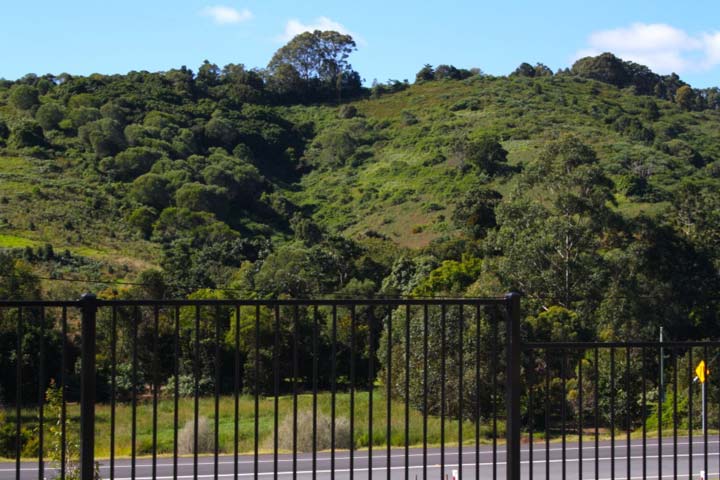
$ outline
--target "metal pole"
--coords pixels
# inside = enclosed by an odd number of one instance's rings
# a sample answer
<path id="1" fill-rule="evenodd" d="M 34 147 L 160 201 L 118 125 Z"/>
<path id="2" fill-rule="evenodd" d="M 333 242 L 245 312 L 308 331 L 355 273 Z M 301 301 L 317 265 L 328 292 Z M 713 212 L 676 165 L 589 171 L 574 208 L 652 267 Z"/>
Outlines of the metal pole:
<path id="1" fill-rule="evenodd" d="M 94 294 L 86 293 L 80 299 L 82 317 L 81 326 L 82 337 L 81 352 L 81 396 L 80 441 L 80 480 L 94 480 L 95 476 L 94 446 L 95 442 L 94 436 L 95 416 L 95 378 L 96 328 L 97 300 Z"/>
<path id="2" fill-rule="evenodd" d="M 702 429 L 704 433 L 706 430 L 706 383 L 702 381 Z"/>
<path id="3" fill-rule="evenodd" d="M 520 376 L 521 348 L 520 325 L 520 293 L 508 293 L 505 298 L 507 313 L 506 331 L 507 337 L 506 342 L 507 346 L 506 355 L 507 364 L 506 385 L 506 480 L 520 480 L 521 476 L 521 446 L 520 423 L 521 418 L 520 403 Z"/>
<path id="4" fill-rule="evenodd" d="M 661 345 L 660 350 L 660 396 L 659 400 L 661 404 L 664 402 L 665 395 L 664 380 L 664 350 Z M 663 340 L 663 328 L 664 327 L 660 326 L 660 336 L 659 341 L 662 346 Z"/>

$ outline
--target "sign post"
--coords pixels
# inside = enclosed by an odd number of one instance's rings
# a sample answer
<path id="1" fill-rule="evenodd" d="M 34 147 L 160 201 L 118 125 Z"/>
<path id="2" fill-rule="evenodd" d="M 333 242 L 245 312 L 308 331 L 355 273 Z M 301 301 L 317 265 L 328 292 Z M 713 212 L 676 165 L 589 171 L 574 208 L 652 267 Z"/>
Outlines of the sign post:
<path id="1" fill-rule="evenodd" d="M 704 432 L 706 428 L 706 378 L 709 373 L 707 369 L 705 361 L 701 360 L 697 366 L 695 370 L 696 375 L 696 379 L 701 383 L 702 389 L 702 428 Z"/>

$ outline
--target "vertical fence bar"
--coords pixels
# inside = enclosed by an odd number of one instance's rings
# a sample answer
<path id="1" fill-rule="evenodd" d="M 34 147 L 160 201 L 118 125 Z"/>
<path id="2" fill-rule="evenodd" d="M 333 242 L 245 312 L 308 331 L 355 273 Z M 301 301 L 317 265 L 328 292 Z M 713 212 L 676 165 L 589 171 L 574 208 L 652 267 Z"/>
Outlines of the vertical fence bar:
<path id="1" fill-rule="evenodd" d="M 462 480 L 463 475 L 462 471 L 463 461 L 463 454 L 462 450 L 463 444 L 463 356 L 464 344 L 463 340 L 464 318 L 463 306 L 461 303 L 458 307 L 459 319 L 459 325 L 458 334 L 459 338 L 458 359 L 458 479 L 455 480 Z"/>
<path id="2" fill-rule="evenodd" d="M 67 392 L 68 359 L 67 356 L 67 307 L 63 305 L 61 316 L 62 359 L 61 360 L 61 410 L 60 415 L 61 441 L 60 480 L 66 480 L 67 442 L 67 430 L 66 426 L 67 412 L 67 400 L 66 396 Z M 112 423 L 111 430 L 111 443 L 114 438 L 114 423 Z M 113 475 L 112 466 L 112 453 L 113 449 L 111 447 L 111 472 L 110 470 L 111 480 Z M 115 356 L 114 358 L 114 345 L 113 347 L 112 360 L 114 373 Z M 113 377 L 113 387 L 114 385 L 114 375 Z M 114 330 L 114 322 L 113 324 L 113 332 Z"/>
<path id="3" fill-rule="evenodd" d="M 391 389 L 392 381 L 392 334 L 392 312 L 389 306 L 387 309 L 387 328 L 388 332 L 387 339 L 387 350 L 388 354 L 387 373 L 386 398 L 386 476 L 387 480 L 391 480 L 391 443 L 392 425 L 391 421 L 392 417 L 392 406 L 391 399 L 392 393 Z"/>
<path id="4" fill-rule="evenodd" d="M 356 319 L 356 312 L 355 305 L 351 305 L 351 309 L 350 314 L 351 318 L 350 341 L 350 418 L 350 454 L 349 456 L 350 480 L 354 480 L 354 462 L 355 440 L 355 427 L 354 423 L 355 419 L 355 341 Z"/>
<path id="5" fill-rule="evenodd" d="M 560 375 L 561 383 L 561 396 L 560 400 L 561 418 L 561 457 L 562 479 L 565 480 L 567 472 L 566 455 L 566 442 L 567 430 L 566 432 L 567 424 L 566 411 L 567 407 L 566 402 L 567 404 L 567 375 L 566 371 L 567 365 L 567 351 L 563 347 L 561 357 Z"/>
<path id="6" fill-rule="evenodd" d="M 693 392 L 694 388 L 693 375 L 694 368 L 693 355 L 693 350 L 691 346 L 688 352 L 689 361 L 687 370 L 688 380 L 688 437 L 689 449 L 688 462 L 689 466 L 688 473 L 688 479 L 693 480 Z"/>
<path id="7" fill-rule="evenodd" d="M 580 350 L 580 357 L 578 367 L 578 392 L 579 396 L 578 421 L 578 478 L 583 479 L 583 427 L 584 429 L 583 420 L 584 414 L 583 391 L 583 367 L 584 351 Z"/>
<path id="8" fill-rule="evenodd" d="M 599 480 L 599 352 L 596 346 L 593 353 L 594 355 L 594 365 L 593 369 L 594 385 L 594 458 L 595 480 Z"/>
<path id="9" fill-rule="evenodd" d="M 368 339 L 369 343 L 368 352 L 369 356 L 368 360 L 369 365 L 368 386 L 368 458 L 368 479 L 372 479 L 373 457 L 373 433 L 374 395 L 374 359 L 372 353 L 374 349 L 374 321 L 373 323 L 374 315 L 373 306 L 368 306 Z M 388 359 L 392 355 L 388 350 Z"/>
<path id="10" fill-rule="evenodd" d="M 646 351 L 644 347 L 641 350 L 641 355 L 642 357 L 641 362 L 643 375 L 642 378 L 642 398 L 641 402 L 642 414 L 642 476 L 643 480 L 647 480 L 647 400 L 647 384 L 645 372 L 647 371 L 646 360 Z"/>
<path id="11" fill-rule="evenodd" d="M 507 411 L 506 440 L 506 480 L 520 480 L 521 470 L 521 450 L 520 421 L 522 413 L 520 407 L 520 372 L 521 352 L 520 321 L 520 295 L 516 293 L 508 293 L 505 298 L 507 313 L 506 331 L 507 341 L 506 406 Z"/>
<path id="12" fill-rule="evenodd" d="M 95 368 L 96 334 L 97 300 L 93 294 L 84 294 L 80 300 L 82 312 L 81 330 L 82 334 L 81 365 L 81 407 L 80 430 L 80 480 L 94 480 L 95 476 L 94 454 L 95 426 L 95 386 L 96 379 Z"/>
<path id="13" fill-rule="evenodd" d="M 331 460 L 331 480 L 334 480 L 335 476 L 336 438 L 336 405 L 337 383 L 337 363 L 336 359 L 337 351 L 337 305 L 333 304 L 332 307 L 331 345 Z"/>
<path id="14" fill-rule="evenodd" d="M 626 458 L 627 456 L 626 465 L 626 478 L 631 479 L 631 429 L 630 406 L 630 370 L 631 354 L 629 346 L 626 350 L 625 377 L 626 403 L 625 409 L 626 425 Z"/>
<path id="15" fill-rule="evenodd" d="M 293 375 L 292 388 L 293 402 L 292 406 L 293 410 L 293 439 L 292 464 L 293 468 L 292 475 L 293 480 L 297 480 L 297 469 L 298 437 L 297 433 L 298 417 L 298 393 L 299 361 L 298 351 L 299 333 L 299 309 L 297 304 L 295 304 L 293 310 L 293 348 L 292 352 L 293 360 Z"/>
<path id="16" fill-rule="evenodd" d="M 221 309 L 218 304 L 215 309 L 215 336 L 214 340 L 215 346 L 215 384 L 214 407 L 214 471 L 214 480 L 218 480 L 219 470 L 219 425 L 220 407 L 221 359 L 220 355 L 221 327 Z"/>
<path id="17" fill-rule="evenodd" d="M 545 424 L 545 480 L 550 480 L 550 436 L 551 432 L 550 419 L 550 406 L 551 402 L 550 391 L 550 379 L 551 375 L 550 368 L 550 350 L 546 348 L 545 351 Z"/>
<path id="18" fill-rule="evenodd" d="M 140 320 L 140 310 L 137 305 L 134 309 L 134 315 L 131 321 L 132 325 L 132 353 L 131 376 L 131 431 L 131 478 L 135 480 L 136 476 L 137 430 L 137 398 L 138 382 L 137 378 L 138 362 L 138 331 Z M 195 431 L 197 435 L 197 426 Z"/>
<path id="19" fill-rule="evenodd" d="M 234 430 L 233 434 L 234 438 L 233 451 L 233 470 L 234 478 L 237 479 L 239 472 L 238 458 L 239 454 L 239 405 L 240 373 L 241 364 L 240 355 L 240 340 L 241 316 L 240 306 L 236 304 L 235 311 L 234 359 L 234 381 L 233 385 L 234 415 Z M 254 372 L 255 384 L 253 391 L 255 398 L 257 398 L 257 377 L 258 373 L 256 368 Z M 258 333 L 257 329 L 254 329 L 254 337 L 257 342 Z M 258 413 L 254 411 L 253 424 Z M 257 362 L 257 355 L 255 359 Z"/>
<path id="20" fill-rule="evenodd" d="M 21 408 L 22 402 L 22 374 L 23 352 L 22 344 L 23 332 L 23 311 L 22 307 L 18 307 L 18 316 L 16 330 L 17 337 L 16 350 L 16 409 L 15 422 L 16 426 L 15 439 L 15 452 L 16 456 L 15 460 L 16 480 L 20 480 L 21 474 L 22 426 Z M 81 395 L 85 391 L 83 387 L 87 387 L 87 385 L 82 385 Z M 86 355 L 83 355 L 82 360 L 85 360 Z M 83 476 L 81 480 L 87 480 Z M 83 375 L 82 379 L 86 379 Z"/>
<path id="21" fill-rule="evenodd" d="M 273 413 L 274 417 L 273 422 L 273 476 L 274 480 L 278 480 L 278 455 L 279 439 L 278 435 L 279 429 L 279 406 L 280 384 L 280 374 L 279 370 L 280 360 L 280 317 L 279 306 L 275 305 L 274 314 L 275 312 L 274 338 L 273 359 L 274 381 L 274 406 Z"/>
<path id="22" fill-rule="evenodd" d="M 529 474 L 529 480 L 533 480 L 534 474 L 534 462 L 533 454 L 534 432 L 533 433 L 534 422 L 534 358 L 531 358 L 531 364 L 527 373 L 528 385 L 528 452 Z M 533 350 L 530 355 L 534 354 Z"/>
<path id="23" fill-rule="evenodd" d="M 616 373 L 615 356 L 615 348 L 611 346 L 610 351 L 610 453 L 611 461 L 610 459 L 611 479 L 615 480 L 615 458 L 616 460 L 615 451 L 615 377 Z"/>
<path id="24" fill-rule="evenodd" d="M 116 420 L 116 411 L 117 367 L 116 368 L 117 360 L 117 308 L 112 306 L 111 319 L 111 408 L 110 431 L 110 480 L 114 480 L 115 472 L 115 442 Z M 63 440 L 63 445 L 66 443 Z"/>
<path id="25" fill-rule="evenodd" d="M 427 441 L 428 425 L 428 344 L 429 334 L 428 330 L 429 322 L 429 315 L 428 306 L 426 303 L 423 307 L 423 480 L 427 480 L 427 459 L 428 445 Z"/>
<path id="26" fill-rule="evenodd" d="M 39 349 L 38 388 L 38 416 L 39 420 L 38 431 L 38 480 L 44 480 L 44 404 L 45 382 L 45 307 L 40 307 Z"/>
<path id="27" fill-rule="evenodd" d="M 704 451 L 703 462 L 706 478 L 709 474 L 708 455 L 708 440 L 707 417 L 709 413 L 707 406 L 707 393 L 710 387 L 709 382 L 709 376 L 707 370 L 707 365 L 709 364 L 708 349 L 707 344 L 703 348 L 703 359 L 705 363 L 705 382 L 703 385 L 702 395 L 703 409 L 703 422 L 702 426 L 703 434 Z"/>
<path id="28" fill-rule="evenodd" d="M 152 371 L 152 397 L 153 402 L 152 409 L 152 478 L 157 478 L 157 443 L 158 437 L 157 432 L 158 428 L 158 399 L 159 377 L 158 369 L 159 369 L 158 349 L 159 335 L 159 307 L 155 305 L 153 311 L 153 336 Z"/>
<path id="29" fill-rule="evenodd" d="M 476 332 L 475 345 L 476 349 L 475 356 L 475 380 L 476 384 L 475 393 L 475 398 L 476 408 L 474 413 L 475 423 L 475 480 L 480 480 L 480 425 L 480 383 L 481 379 L 480 364 L 481 337 L 480 328 L 481 324 L 480 320 L 481 314 L 481 309 L 480 304 L 477 304 L 475 309 L 476 321 Z"/>
<path id="30" fill-rule="evenodd" d="M 494 309 L 495 314 L 492 323 L 491 360 L 492 394 L 492 429 L 493 433 L 492 450 L 492 476 L 493 480 L 497 480 L 497 454 L 498 426 L 497 398 L 498 396 L 498 351 L 497 351 L 499 339 L 498 310 Z"/>
<path id="31" fill-rule="evenodd" d="M 174 362 L 174 381 L 173 404 L 173 425 L 174 429 L 173 436 L 173 480 L 177 480 L 178 474 L 178 435 L 179 413 L 179 374 L 180 352 L 180 308 L 176 306 L 174 310 L 174 332 L 173 336 Z"/>
<path id="32" fill-rule="evenodd" d="M 659 371 L 657 413 L 658 423 L 658 437 L 657 441 L 658 449 L 658 473 L 657 478 L 662 479 L 663 477 L 662 473 L 663 469 L 662 448 L 662 427 L 663 409 L 664 393 L 663 386 L 664 382 L 663 371 L 662 367 Z M 658 346 L 660 364 L 664 361 L 663 357 L 664 353 L 662 346 Z"/>
<path id="33" fill-rule="evenodd" d="M 410 412 L 409 400 L 410 390 L 410 327 L 411 317 L 410 304 L 406 305 L 405 320 L 405 430 L 404 434 L 405 438 L 405 480 L 409 480 L 409 434 Z"/>
<path id="34" fill-rule="evenodd" d="M 312 396 L 313 425 L 312 426 L 312 479 L 316 480 L 317 476 L 317 440 L 318 436 L 317 427 L 318 401 L 318 343 L 319 327 L 318 320 L 318 306 L 315 304 L 313 311 L 312 353 L 313 361 Z"/>
<path id="35" fill-rule="evenodd" d="M 253 468 L 254 480 L 258 480 L 259 476 L 259 403 L 259 386 L 260 364 L 260 305 L 256 305 L 255 312 L 255 321 L 254 326 L 255 334 L 255 338 L 254 387 L 254 422 L 253 463 L 254 469 Z M 239 310 L 238 308 L 238 331 L 239 329 Z"/>
<path id="36" fill-rule="evenodd" d="M 440 381 L 441 385 L 440 386 L 441 393 L 440 398 L 440 407 L 441 411 L 440 420 L 440 452 L 441 478 L 445 478 L 445 402 L 446 387 L 445 383 L 446 371 L 446 358 L 445 354 L 446 342 L 446 308 L 445 304 L 441 304 L 441 343 L 440 358 L 441 362 Z"/>
<path id="37" fill-rule="evenodd" d="M 199 447 L 198 438 L 199 412 L 199 387 L 200 365 L 200 305 L 195 305 L 195 324 L 194 347 L 195 358 L 194 359 L 194 397 L 193 438 L 193 478 L 197 480 L 198 476 L 198 451 Z"/>
<path id="38" fill-rule="evenodd" d="M 678 464 L 677 460 L 678 448 L 677 440 L 678 436 L 678 363 L 677 359 L 678 355 L 678 351 L 674 349 L 671 349 L 672 357 L 673 379 L 673 406 L 672 404 L 673 421 L 673 480 L 677 480 L 678 476 Z"/>

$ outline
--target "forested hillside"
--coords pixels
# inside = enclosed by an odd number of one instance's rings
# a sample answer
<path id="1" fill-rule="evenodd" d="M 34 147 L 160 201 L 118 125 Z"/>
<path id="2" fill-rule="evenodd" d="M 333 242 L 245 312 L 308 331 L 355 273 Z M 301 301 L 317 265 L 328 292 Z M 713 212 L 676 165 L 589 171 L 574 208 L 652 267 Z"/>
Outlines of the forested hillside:
<path id="1" fill-rule="evenodd" d="M 479 296 L 514 290 L 524 293 L 529 333 L 538 339 L 611 338 L 628 333 L 649 337 L 663 324 L 676 337 L 711 337 L 720 333 L 717 298 L 720 292 L 720 103 L 718 89 L 695 90 L 675 76 L 662 76 L 608 54 L 579 60 L 572 68 L 554 73 L 543 65 L 522 64 L 509 76 L 498 77 L 446 65 L 421 67 L 414 82 L 392 80 L 366 89 L 348 61 L 355 45 L 351 38 L 331 31 L 301 34 L 276 53 L 264 70 L 205 62 L 195 72 L 185 67 L 164 72 L 131 72 L 125 75 L 28 75 L 16 81 L 0 81 L 0 287 L 0 298 L 37 297 L 71 298 L 88 289 L 112 297 L 388 296 Z"/>

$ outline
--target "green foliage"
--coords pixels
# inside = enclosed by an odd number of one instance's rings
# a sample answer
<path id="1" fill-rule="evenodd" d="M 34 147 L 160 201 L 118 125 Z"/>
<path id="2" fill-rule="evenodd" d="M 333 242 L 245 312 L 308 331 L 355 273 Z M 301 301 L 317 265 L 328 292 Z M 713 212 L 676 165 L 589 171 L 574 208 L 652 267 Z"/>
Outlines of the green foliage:
<path id="1" fill-rule="evenodd" d="M 9 145 L 15 148 L 34 147 L 45 145 L 45 140 L 41 126 L 35 120 L 20 120 L 12 128 L 11 134 L 9 140 Z"/>
<path id="2" fill-rule="evenodd" d="M 103 171 L 116 180 L 125 181 L 130 181 L 135 178 L 146 173 L 152 168 L 153 164 L 161 158 L 162 154 L 157 151 L 147 147 L 131 147 L 112 158 L 106 158 L 100 162 L 100 167 Z M 163 195 L 159 191 L 158 195 Z"/>
<path id="3" fill-rule="evenodd" d="M 159 210 L 169 206 L 171 198 L 171 194 L 169 182 L 165 177 L 153 173 L 149 173 L 138 177 L 134 180 L 130 189 L 130 196 L 137 202 Z"/>
<path id="4" fill-rule="evenodd" d="M 328 97 L 323 91 L 335 91 L 338 99 L 345 90 L 351 95 L 356 94 L 360 85 L 358 74 L 353 71 L 348 59 L 351 53 L 356 50 L 356 45 L 351 36 L 334 31 L 322 31 L 316 30 L 312 32 L 305 32 L 296 36 L 274 54 L 267 67 L 273 82 L 284 86 L 281 93 L 286 94 L 295 93 L 306 99 Z M 300 86 L 300 91 L 294 90 Z"/>
<path id="5" fill-rule="evenodd" d="M 29 85 L 19 84 L 11 89 L 8 101 L 15 109 L 27 111 L 32 109 L 39 104 L 39 93 L 37 89 Z"/>
<path id="6" fill-rule="evenodd" d="M 488 231 L 496 226 L 496 220 L 495 209 L 502 199 L 502 195 L 498 192 L 482 185 L 477 185 L 468 190 L 463 197 L 458 202 L 453 210 L 452 219 L 458 228 L 462 229 L 476 239 L 485 237 Z"/>
<path id="7" fill-rule="evenodd" d="M 144 239 L 149 239 L 152 233 L 153 224 L 157 217 L 157 212 L 152 208 L 148 206 L 142 206 L 132 211 L 132 212 L 128 218 L 128 223 L 136 229 Z"/>
<path id="8" fill-rule="evenodd" d="M 64 114 L 62 109 L 58 103 L 47 103 L 39 107 L 35 114 L 35 118 L 42 128 L 46 131 L 56 129 L 64 118 Z"/>
<path id="9" fill-rule="evenodd" d="M 225 196 L 226 192 L 223 188 L 212 185 L 206 185 L 199 183 L 187 183 L 178 189 L 175 194 L 175 203 L 177 207 L 194 211 L 217 212 L 223 207 L 222 198 Z"/>
<path id="10" fill-rule="evenodd" d="M 101 158 L 118 153 L 126 146 L 126 142 L 121 125 L 115 120 L 108 118 L 104 118 L 86 124 L 79 128 L 78 133 L 79 138 L 87 145 L 91 146 L 95 154 L 96 158 Z"/>
<path id="11" fill-rule="evenodd" d="M 476 139 L 460 140 L 455 147 L 456 152 L 458 152 L 467 163 L 476 167 L 482 172 L 492 175 L 500 172 L 505 168 L 507 161 L 507 152 L 500 143 L 497 137 L 490 135 L 483 135 Z"/>
<path id="12" fill-rule="evenodd" d="M 413 293 L 422 296 L 430 296 L 434 295 L 449 296 L 458 296 L 467 290 L 469 286 L 475 282 L 481 275 L 483 264 L 482 259 L 470 257 L 462 258 L 462 261 L 447 260 L 442 262 L 440 266 L 433 270 L 429 274 L 413 291 Z"/>

